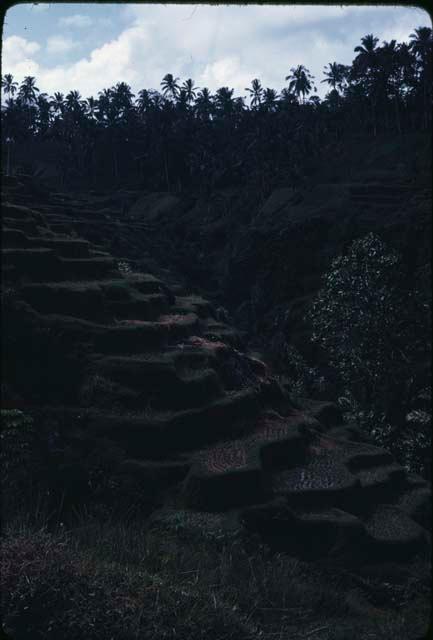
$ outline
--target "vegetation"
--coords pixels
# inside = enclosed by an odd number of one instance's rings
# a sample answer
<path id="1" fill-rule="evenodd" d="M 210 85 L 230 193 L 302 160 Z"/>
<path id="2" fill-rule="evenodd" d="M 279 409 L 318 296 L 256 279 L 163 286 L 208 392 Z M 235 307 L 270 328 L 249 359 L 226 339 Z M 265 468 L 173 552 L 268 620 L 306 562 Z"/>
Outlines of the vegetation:
<path id="1" fill-rule="evenodd" d="M 57 91 L 52 97 L 40 92 L 33 77 L 27 76 L 19 86 L 10 73 L 3 76 L 2 87 L 5 100 L 2 133 L 9 172 L 14 163 L 13 146 L 36 140 L 41 151 L 43 143 L 54 151 L 65 185 L 78 181 L 95 186 L 107 184 L 131 183 L 167 190 L 210 189 L 222 180 L 242 184 L 259 184 L 265 195 L 289 174 L 296 185 L 305 156 L 313 157 L 326 145 L 341 138 L 345 131 L 356 129 L 360 134 L 384 132 L 401 133 L 429 127 L 431 116 L 432 35 L 430 27 L 419 27 L 410 37 L 410 43 L 384 42 L 381 47 L 373 35 L 366 35 L 355 49 L 356 56 L 350 67 L 333 62 L 325 66 L 324 79 L 331 89 L 323 100 L 313 94 L 315 80 L 303 65 L 292 68 L 286 78 L 288 85 L 279 93 L 271 88 L 263 88 L 259 79 L 254 79 L 247 91 L 250 96 L 250 106 L 229 87 L 221 87 L 213 94 L 205 87 L 199 89 L 191 78 L 183 82 L 168 72 L 161 81 L 161 92 L 143 88 L 136 97 L 127 83 L 121 82 L 85 99 L 75 89 L 64 95 Z"/>
<path id="2" fill-rule="evenodd" d="M 369 637 L 390 639 L 411 637 L 415 630 L 421 638 L 428 615 L 426 600 L 429 579 L 427 567 L 417 565 L 409 570 L 403 585 L 399 571 L 368 582 L 336 568 L 316 567 L 283 554 L 272 554 L 262 547 L 249 548 L 245 541 L 220 538 L 218 543 L 210 539 L 183 534 L 181 525 L 172 530 L 137 522 L 99 521 L 84 513 L 82 522 L 68 530 L 62 523 L 52 532 L 40 522 L 31 526 L 24 520 L 9 524 L 2 535 L 1 579 L 3 629 L 18 640 L 49 637 L 73 640 L 78 637 L 131 640 L 177 639 L 248 640 L 279 637 L 308 637 L 319 632 L 329 640 L 340 640 L 349 636 L 358 639 Z"/>
<path id="3" fill-rule="evenodd" d="M 426 389 L 426 369 L 430 360 L 431 344 L 426 338 L 429 334 L 431 302 L 428 285 L 423 288 L 419 273 L 416 278 L 417 285 L 413 286 L 413 274 L 407 274 L 397 253 L 389 248 L 374 234 L 370 234 L 352 243 L 345 254 L 335 259 L 324 277 L 324 282 L 311 307 L 310 318 L 313 328 L 312 339 L 324 349 L 329 363 L 339 379 L 339 388 L 343 390 L 346 408 L 351 407 L 360 423 L 366 426 L 381 443 L 403 452 L 405 461 L 419 467 L 421 458 L 426 463 L 431 440 L 427 423 L 416 428 L 406 420 Z"/>
<path id="4" fill-rule="evenodd" d="M 428 613 L 429 574 L 418 546 L 413 563 L 393 562 L 364 567 L 359 555 L 352 565 L 331 554 L 310 563 L 261 545 L 262 538 L 240 526 L 243 515 L 187 511 L 180 485 L 157 484 L 155 467 L 135 477 L 123 440 L 105 439 L 100 424 L 123 418 L 135 425 L 158 424 L 173 414 L 168 405 L 175 384 L 168 382 L 159 404 L 140 404 L 148 392 L 146 373 L 138 405 L 133 392 L 110 379 L 110 363 L 91 352 L 91 369 L 82 368 L 84 348 L 76 354 L 66 336 L 74 334 L 74 317 L 65 317 L 44 328 L 20 298 L 21 270 L 14 285 L 4 287 L 6 367 L 13 373 L 2 388 L 1 480 L 4 492 L 0 566 L 3 630 L 18 640 L 37 638 L 202 639 L 327 638 L 421 638 Z M 363 38 L 350 67 L 332 61 L 323 72 L 329 92 L 322 101 L 315 94 L 315 80 L 302 64 L 285 71 L 287 85 L 279 93 L 255 78 L 247 89 L 249 105 L 228 86 L 214 92 L 166 73 L 159 91 L 143 88 L 136 97 L 124 81 L 85 100 L 76 90 L 47 97 L 29 75 L 20 84 L 9 74 L 3 75 L 2 139 L 8 174 L 16 169 L 15 150 L 32 147 L 40 161 L 48 149 L 62 171 L 63 187 L 119 185 L 192 193 L 234 183 L 249 194 L 245 207 L 280 186 L 299 186 L 305 166 L 325 149 L 330 154 L 348 132 L 378 136 L 382 131 L 393 136 L 430 129 L 432 31 L 420 26 L 406 43 L 380 43 L 371 33 Z M 332 387 L 347 413 L 411 469 L 428 475 L 431 425 L 426 384 L 431 346 L 425 342 L 430 322 L 429 273 L 414 270 L 413 264 L 371 233 L 353 243 L 332 264 L 309 312 L 315 346 L 309 352 L 324 357 L 311 364 L 282 334 L 274 349 L 289 362 L 282 380 L 301 407 L 305 396 L 326 399 Z M 383 466 L 361 468 L 370 514 L 383 501 L 400 499 L 400 479 L 417 522 L 429 491 L 419 478 L 409 478 L 381 451 Z M 313 460 L 322 456 L 318 505 L 334 479 L 325 461 L 333 456 L 332 438 L 315 436 L 307 426 L 301 436 Z M 93 326 L 98 345 L 125 341 L 129 361 L 136 335 L 122 329 L 146 324 L 139 312 L 111 327 Z M 217 404 L 214 413 L 191 410 L 193 435 L 202 435 L 202 421 L 232 427 L 231 414 L 257 404 L 247 393 L 245 405 Z M 234 390 L 255 378 L 237 351 L 219 370 L 230 399 L 237 399 Z M 278 228 L 267 236 L 257 234 L 259 249 L 289 271 L 285 236 L 276 241 Z M 81 205 L 88 198 L 102 222 L 106 217 L 87 193 L 83 200 L 45 206 L 47 220 L 62 209 L 72 222 L 79 208 L 83 223 L 88 210 Z M 157 318 L 163 336 L 191 321 L 176 292 L 176 309 Z M 91 308 L 91 303 L 75 304 L 76 299 L 100 302 L 98 284 L 66 282 L 73 306 Z M 261 315 L 260 280 L 252 268 L 238 286 L 249 293 L 253 318 Z M 189 218 L 180 218 L 172 237 L 166 224 L 159 225 L 167 237 L 162 254 L 176 233 L 184 250 L 198 260 L 185 233 Z M 217 472 L 236 447 L 216 444 L 207 459 Z M 117 304 L 130 295 L 121 284 L 105 282 L 106 299 Z M 126 378 L 140 377 L 144 360 L 160 357 L 146 352 L 138 362 L 119 366 Z M 117 259 L 120 272 L 132 275 L 140 261 L 122 253 Z M 214 204 L 232 232 L 232 203 Z M 215 347 L 219 343 L 193 334 L 176 351 L 204 342 Z M 128 246 L 126 231 L 140 235 L 131 220 L 115 227 Z M 278 499 L 265 514 L 279 528 Z M 30 242 L 50 243 L 47 226 L 39 238 L 20 235 Z M 94 407 L 104 409 L 91 430 L 87 418 Z M 189 384 L 200 371 L 186 365 L 182 372 Z M 281 389 L 272 382 L 265 393 L 281 401 Z M 45 364 L 44 375 L 25 363 L 36 359 Z M 224 333 L 214 321 L 211 336 L 225 341 Z M 311 288 L 290 290 L 294 301 L 300 291 L 308 301 Z M 194 396 L 206 395 L 206 388 L 192 385 Z M 77 329 L 77 345 L 91 324 Z M 50 285 L 45 294 L 59 313 Z M 210 216 L 203 223 L 205 236 L 211 234 Z M 158 238 L 152 229 L 149 243 L 158 249 Z M 223 254 L 229 278 L 236 272 Z M 99 238 L 112 234 L 111 222 Z M 166 441 L 161 437 L 161 457 L 166 453 Z M 12 219 L 11 237 L 20 234 Z M 311 230 L 322 241 L 319 224 Z M 143 444 L 136 457 L 148 455 Z M 211 263 L 219 247 L 205 258 Z M 140 258 L 148 251 L 137 245 Z M 309 261 L 299 254 L 303 269 Z M 199 235 L 191 219 L 191 234 Z M 182 432 L 177 427 L 160 433 Z M 275 319 L 275 305 L 268 313 Z"/>

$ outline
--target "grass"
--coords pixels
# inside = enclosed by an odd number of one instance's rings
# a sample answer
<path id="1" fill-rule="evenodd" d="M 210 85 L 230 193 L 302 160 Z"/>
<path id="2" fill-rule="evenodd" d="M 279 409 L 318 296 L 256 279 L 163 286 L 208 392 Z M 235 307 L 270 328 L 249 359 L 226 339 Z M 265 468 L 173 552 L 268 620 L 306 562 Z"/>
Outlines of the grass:
<path id="1" fill-rule="evenodd" d="M 415 568 L 407 587 L 394 588 L 392 596 L 398 595 L 398 602 L 378 605 L 369 601 L 358 583 L 350 583 L 346 574 L 339 569 L 310 564 L 284 554 L 272 554 L 253 540 L 246 541 L 239 537 L 218 538 L 218 544 L 209 536 L 190 537 L 186 527 L 149 527 L 145 521 L 116 520 L 109 516 L 104 519 L 83 511 L 67 532 L 60 522 L 50 530 L 40 522 L 20 517 L 7 524 L 3 530 L 1 566 L 2 614 L 5 629 L 16 639 L 44 638 L 106 640 L 117 638 L 124 640 L 188 639 L 235 640 L 318 638 L 322 640 L 412 638 L 421 635 L 429 617 L 426 569 Z M 393 588 L 389 577 L 388 589 Z"/>

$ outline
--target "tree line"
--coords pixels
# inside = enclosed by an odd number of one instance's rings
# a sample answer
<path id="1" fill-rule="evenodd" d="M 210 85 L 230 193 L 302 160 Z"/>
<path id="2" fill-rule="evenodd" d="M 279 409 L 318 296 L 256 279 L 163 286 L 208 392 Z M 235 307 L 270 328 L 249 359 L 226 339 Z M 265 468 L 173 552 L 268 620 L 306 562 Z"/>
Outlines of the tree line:
<path id="1" fill-rule="evenodd" d="M 35 78 L 27 75 L 19 85 L 10 73 L 2 76 L 2 140 L 12 158 L 14 145 L 33 140 L 53 144 L 63 180 L 84 180 L 88 185 L 131 184 L 174 191 L 190 188 L 210 189 L 222 183 L 253 184 L 260 187 L 264 195 L 277 185 L 281 178 L 296 185 L 303 178 L 306 159 L 311 160 L 326 146 L 334 144 L 347 132 L 375 135 L 382 133 L 401 134 L 431 127 L 432 29 L 420 26 L 409 37 L 409 42 L 380 42 L 373 34 L 366 35 L 354 50 L 356 56 L 350 66 L 332 62 L 325 66 L 322 81 L 330 88 L 323 100 L 316 95 L 315 77 L 302 65 L 292 68 L 285 78 L 287 85 L 279 93 L 255 78 L 245 90 L 249 95 L 249 105 L 246 97 L 235 97 L 233 88 L 221 87 L 213 95 L 207 87 L 199 88 L 191 78 L 183 82 L 169 73 L 164 76 L 159 90 L 143 89 L 135 96 L 127 83 L 121 82 L 85 99 L 75 90 L 50 96 L 38 89 Z"/>

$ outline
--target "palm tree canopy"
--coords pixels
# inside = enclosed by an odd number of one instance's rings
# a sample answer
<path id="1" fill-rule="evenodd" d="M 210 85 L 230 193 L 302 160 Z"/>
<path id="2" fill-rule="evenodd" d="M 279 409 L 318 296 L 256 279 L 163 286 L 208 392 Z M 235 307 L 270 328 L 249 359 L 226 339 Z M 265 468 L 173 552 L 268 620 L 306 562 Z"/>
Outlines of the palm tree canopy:
<path id="1" fill-rule="evenodd" d="M 35 84 L 35 78 L 31 76 L 26 76 L 21 84 L 19 91 L 19 96 L 28 104 L 36 101 L 36 93 L 39 93 L 39 88 Z"/>
<path id="2" fill-rule="evenodd" d="M 279 97 L 277 93 L 274 89 L 270 88 L 266 88 L 263 93 L 263 103 L 268 110 L 272 110 L 272 109 L 276 108 L 278 101 L 278 97 Z"/>
<path id="3" fill-rule="evenodd" d="M 428 27 L 420 27 L 416 29 L 415 28 L 415 32 L 409 35 L 410 41 L 409 47 L 417 57 L 418 56 L 421 58 L 425 58 L 431 49 L 433 41 L 432 36 L 432 29 Z"/>
<path id="4" fill-rule="evenodd" d="M 195 85 L 194 81 L 192 79 L 188 79 L 183 83 L 182 88 L 182 90 L 185 91 L 187 102 L 190 103 L 194 101 L 196 97 L 196 93 L 198 89 Z"/>
<path id="5" fill-rule="evenodd" d="M 355 47 L 354 51 L 366 54 L 372 53 L 376 49 L 379 39 L 371 34 L 369 34 L 361 38 L 361 45 Z"/>
<path id="6" fill-rule="evenodd" d="M 325 79 L 320 82 L 322 83 L 327 82 L 333 89 L 337 88 L 341 89 L 347 77 L 347 67 L 343 65 L 336 62 L 333 62 L 324 67 L 324 71 Z M 328 67 L 328 70 L 325 69 Z"/>
<path id="7" fill-rule="evenodd" d="M 245 88 L 251 95 L 251 106 L 261 105 L 263 90 L 260 80 L 256 78 L 251 81 L 252 88 Z"/>
<path id="8" fill-rule="evenodd" d="M 14 94 L 17 90 L 18 84 L 17 82 L 13 80 L 13 78 L 12 74 L 5 74 L 2 78 L 1 85 L 5 92 L 5 93 L 9 94 L 13 96 Z"/>
<path id="9" fill-rule="evenodd" d="M 361 45 L 358 45 L 354 50 L 358 55 L 354 61 L 354 66 L 355 72 L 357 71 L 362 73 L 363 69 L 374 68 L 376 61 L 376 50 L 379 39 L 371 34 L 369 34 L 361 38 Z"/>
<path id="10" fill-rule="evenodd" d="M 313 85 L 312 84 L 313 77 L 310 73 L 308 69 L 303 65 L 299 65 L 295 68 L 290 68 L 291 74 L 285 77 L 285 81 L 289 80 L 289 91 L 297 95 L 298 97 L 302 94 L 303 99 L 310 93 Z"/>
<path id="11" fill-rule="evenodd" d="M 180 88 L 178 84 L 179 78 L 174 78 L 172 74 L 168 73 L 170 74 L 166 74 L 161 82 L 161 86 L 163 90 L 163 94 L 164 96 L 172 94 L 171 95 L 172 98 L 176 98 L 179 92 Z"/>

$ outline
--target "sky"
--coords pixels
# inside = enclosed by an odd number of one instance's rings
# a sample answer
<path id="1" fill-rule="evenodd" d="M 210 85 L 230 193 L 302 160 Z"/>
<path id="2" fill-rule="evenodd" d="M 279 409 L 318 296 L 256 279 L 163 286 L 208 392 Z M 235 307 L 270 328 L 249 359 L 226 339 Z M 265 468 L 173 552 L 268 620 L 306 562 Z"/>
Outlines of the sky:
<path id="1" fill-rule="evenodd" d="M 121 81 L 128 82 L 136 94 L 142 88 L 159 90 L 162 77 L 169 72 L 183 81 L 191 77 L 199 87 L 208 87 L 212 92 L 223 85 L 234 89 L 236 97 L 249 95 L 245 90 L 254 78 L 259 78 L 263 86 L 281 90 L 292 67 L 303 63 L 315 77 L 318 95 L 325 96 L 327 85 L 322 83 L 324 66 L 331 62 L 350 64 L 355 56 L 353 50 L 364 35 L 372 33 L 381 40 L 408 41 L 410 33 L 420 26 L 432 26 L 430 16 L 422 8 L 397 6 L 277 5 L 134 4 L 56 3 L 20 3 L 8 9 L 3 23 L 1 73 L 11 73 L 19 83 L 27 75 L 36 76 L 38 89 L 50 95 L 57 91 L 77 90 L 86 98 Z"/>

